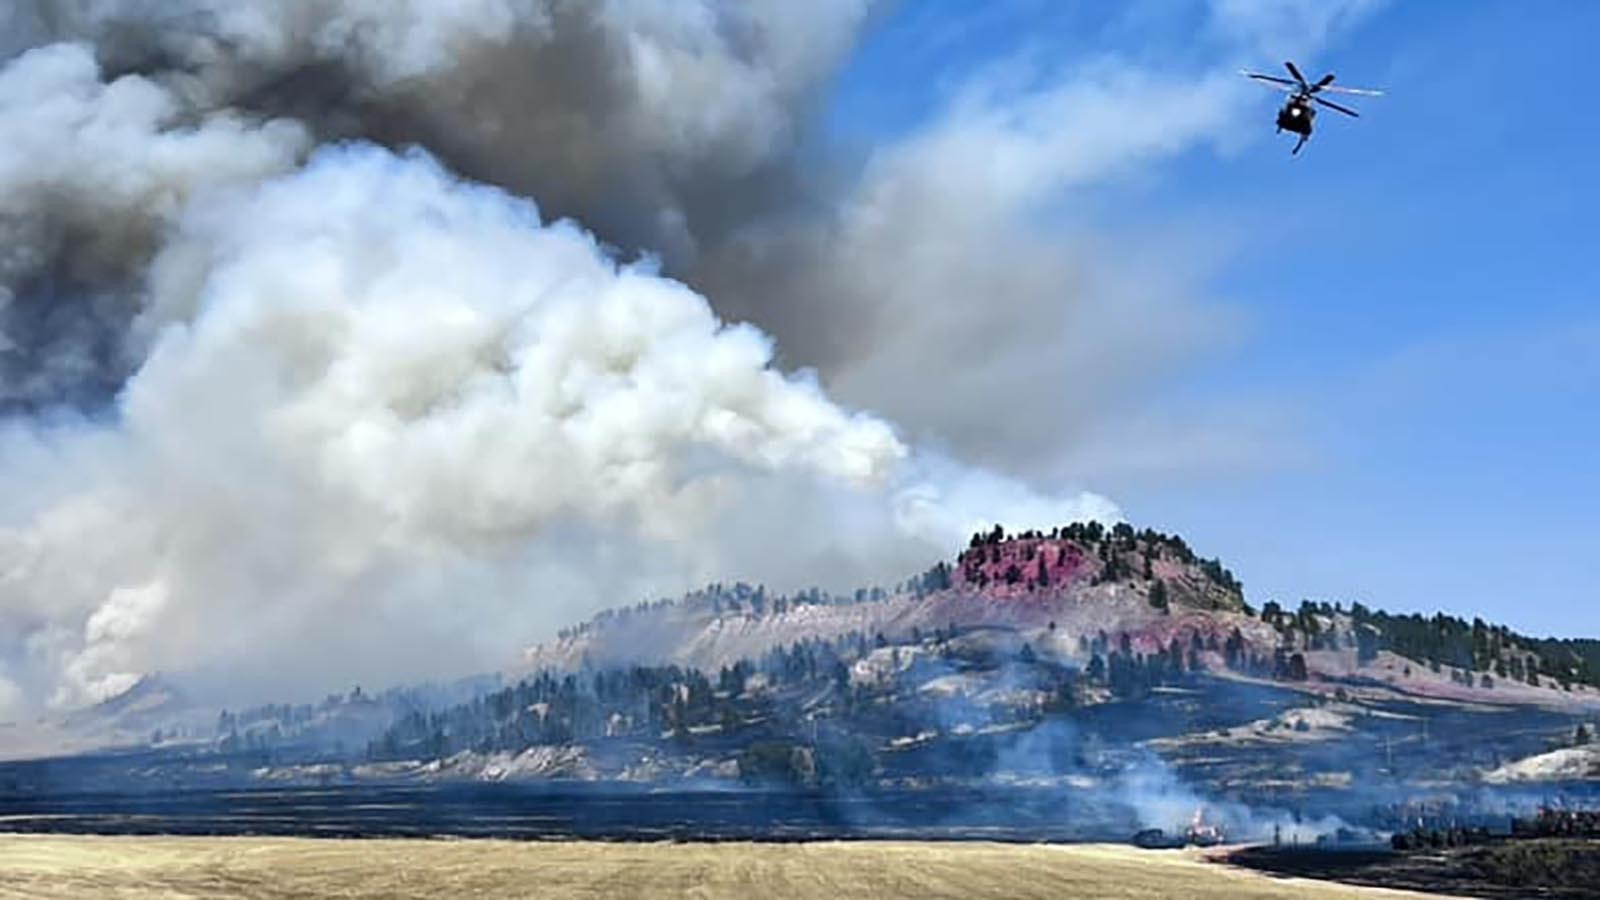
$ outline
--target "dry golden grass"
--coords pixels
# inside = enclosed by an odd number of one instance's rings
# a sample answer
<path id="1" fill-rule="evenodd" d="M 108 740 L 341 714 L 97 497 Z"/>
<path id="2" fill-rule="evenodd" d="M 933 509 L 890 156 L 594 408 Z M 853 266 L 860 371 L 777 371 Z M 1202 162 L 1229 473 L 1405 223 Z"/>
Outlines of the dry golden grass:
<path id="1" fill-rule="evenodd" d="M 1281 881 L 1209 863 L 1181 851 L 1147 851 L 1115 846 L 1025 846 L 975 843 L 636 844 L 230 838 L 130 838 L 0 836 L 0 898 L 306 898 L 480 897 L 597 898 L 852 898 L 1140 898 L 1397 897 L 1406 895 L 1300 881 Z"/>

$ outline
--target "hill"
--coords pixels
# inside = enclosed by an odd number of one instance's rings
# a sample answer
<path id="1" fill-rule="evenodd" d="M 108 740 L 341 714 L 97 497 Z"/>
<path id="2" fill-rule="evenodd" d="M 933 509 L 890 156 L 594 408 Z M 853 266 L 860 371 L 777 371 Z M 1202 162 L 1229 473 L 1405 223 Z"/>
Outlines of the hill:
<path id="1" fill-rule="evenodd" d="M 1528 638 L 1506 628 L 1447 616 L 1393 615 L 1358 604 L 1303 603 L 1293 612 L 1270 600 L 1258 612 L 1245 602 L 1242 585 L 1218 560 L 1201 558 L 1180 538 L 1122 524 L 1110 529 L 1082 523 L 1008 536 L 1001 527 L 973 537 L 962 554 L 888 590 L 872 586 L 841 597 L 816 590 L 773 596 L 760 586 L 716 584 L 676 601 L 665 600 L 612 610 L 561 633 L 557 640 L 529 648 L 506 676 L 512 681 L 540 671 L 616 665 L 672 665 L 715 671 L 802 641 L 918 643 L 924 635 L 976 628 L 1002 629 L 1066 662 L 1086 668 L 1113 643 L 1133 656 L 1182 655 L 1185 666 L 1230 677 L 1263 678 L 1330 695 L 1389 693 L 1444 701 L 1578 707 L 1600 702 L 1600 663 L 1593 661 L 1596 642 Z"/>
<path id="2" fill-rule="evenodd" d="M 97 786 L 128 781 L 171 788 L 251 782 L 289 785 L 512 781 L 721 791 L 737 785 L 855 798 L 885 792 L 937 792 L 943 829 L 1084 840 L 1126 837 L 1139 827 L 1181 828 L 1202 804 L 1235 835 L 1326 833 L 1345 823 L 1375 830 L 1410 826 L 1419 818 L 1502 816 L 1526 780 L 1589 782 L 1591 754 L 1567 752 L 1600 712 L 1600 696 L 1580 644 L 1535 640 L 1487 623 L 1388 614 L 1357 603 L 1247 604 L 1241 583 L 1218 561 L 1200 558 L 1179 538 L 1124 526 L 1073 525 L 1044 532 L 978 534 L 960 554 L 890 588 L 776 594 L 752 585 L 713 585 L 682 598 L 611 610 L 528 650 L 513 670 L 443 686 L 330 696 L 318 704 L 278 704 L 217 716 L 211 740 L 141 756 L 136 770 L 114 759 L 94 769 Z M 896 827 L 897 795 L 850 812 L 851 828 Z M 24 785 L 40 773 L 16 770 L 2 775 Z"/>
<path id="3" fill-rule="evenodd" d="M 1128 633 L 1141 653 L 1164 651 L 1176 634 L 1196 634 L 1222 642 L 1235 627 L 1266 643 L 1272 632 L 1251 616 L 1237 581 L 1219 562 L 1199 560 L 1180 539 L 1122 525 L 1108 531 L 1093 523 L 1007 537 L 1001 528 L 975 537 L 953 563 L 941 563 L 889 590 L 874 586 L 840 596 L 813 589 L 790 595 L 770 595 L 760 586 L 716 584 L 676 601 L 663 600 L 610 611 L 562 633 L 556 641 L 526 650 L 519 671 L 615 664 L 674 664 L 713 670 L 796 641 L 844 639 L 856 635 L 904 640 L 950 627 L 992 626 L 1027 631 L 1049 630 L 1044 639 L 1070 654 L 1078 636 Z"/>

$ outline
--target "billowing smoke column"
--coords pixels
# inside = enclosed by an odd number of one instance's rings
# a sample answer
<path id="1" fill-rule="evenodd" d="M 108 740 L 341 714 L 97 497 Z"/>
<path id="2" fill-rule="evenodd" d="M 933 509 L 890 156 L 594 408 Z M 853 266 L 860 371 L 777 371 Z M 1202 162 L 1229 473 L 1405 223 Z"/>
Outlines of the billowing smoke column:
<path id="1" fill-rule="evenodd" d="M 537 190 L 548 185 L 560 209 L 567 177 L 586 169 L 596 189 L 565 201 L 673 254 L 681 186 L 720 168 L 735 180 L 753 177 L 786 140 L 790 111 L 865 14 L 850 2 L 801 17 L 790 4 L 482 3 L 135 4 L 44 4 L 10 14 L 36 44 L 0 69 L 0 334 L 0 403 L 0 719 L 111 697 L 151 670 L 208 672 L 237 696 L 321 689 L 332 679 L 392 680 L 497 667 L 521 644 L 598 606 L 682 589 L 709 578 L 850 584 L 911 571 L 985 519 L 1037 525 L 1117 513 L 1100 497 L 1041 498 L 1014 481 L 910 449 L 885 420 L 838 405 L 811 375 L 776 369 L 773 342 L 753 326 L 727 323 L 691 288 L 662 276 L 651 259 L 624 264 L 583 225 L 542 217 Z M 530 45 L 535 65 L 575 83 L 548 83 L 512 67 L 554 106 L 526 120 L 482 97 L 476 49 Z M 394 144 L 439 134 L 452 167 L 489 176 L 525 148 L 513 192 L 462 179 L 428 153 L 327 138 L 367 136 Z"/>

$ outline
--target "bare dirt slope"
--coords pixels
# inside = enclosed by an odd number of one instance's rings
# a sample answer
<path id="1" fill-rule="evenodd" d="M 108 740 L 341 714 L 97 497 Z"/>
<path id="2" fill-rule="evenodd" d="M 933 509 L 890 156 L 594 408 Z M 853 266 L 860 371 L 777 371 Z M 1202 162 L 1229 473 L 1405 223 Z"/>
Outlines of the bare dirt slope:
<path id="1" fill-rule="evenodd" d="M 297 839 L 119 838 L 0 836 L 0 898 L 396 897 L 695 898 L 1047 898 L 1324 898 L 1416 896 L 1303 881 L 1280 880 L 1209 863 L 1181 851 L 1147 851 L 1111 846 L 1031 846 L 967 843 L 658 844 L 526 843 L 479 841 L 343 841 Z"/>

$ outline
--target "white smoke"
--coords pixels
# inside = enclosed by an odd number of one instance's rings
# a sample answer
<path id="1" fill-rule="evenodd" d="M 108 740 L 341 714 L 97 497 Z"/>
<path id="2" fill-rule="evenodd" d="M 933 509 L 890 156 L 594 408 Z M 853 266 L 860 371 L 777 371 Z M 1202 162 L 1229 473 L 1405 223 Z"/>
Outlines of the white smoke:
<path id="1" fill-rule="evenodd" d="M 909 451 L 882 420 L 838 408 L 810 379 L 773 370 L 771 341 L 750 326 L 723 326 L 702 297 L 642 266 L 619 267 L 575 224 L 543 224 L 531 203 L 453 178 L 426 157 L 358 145 L 321 151 L 302 170 L 241 190 L 211 192 L 188 208 L 152 264 L 140 327 L 151 349 L 124 389 L 115 423 L 14 429 L 3 449 L 37 484 L 58 486 L 7 508 L 0 609 L 27 637 L 25 671 L 62 706 L 89 702 L 124 690 L 141 672 L 176 667 L 283 671 L 299 653 L 316 677 L 440 673 L 508 660 L 510 646 L 593 604 L 634 599 L 595 592 L 651 583 L 681 589 L 716 574 L 785 574 L 761 561 L 771 555 L 807 562 L 834 552 L 836 524 L 856 515 L 857 575 L 885 575 L 884 562 L 939 555 L 956 527 L 939 510 L 977 514 L 965 470 L 905 468 Z M 468 638 L 421 661 L 394 649 L 422 647 L 438 632 Z M 792 501 L 813 492 L 836 492 L 838 501 L 805 508 Z M 963 504 L 946 508 L 932 486 L 950 486 Z M 1057 518 L 1076 518 L 1078 507 L 1055 505 Z"/>
<path id="2" fill-rule="evenodd" d="M 396 526 L 431 535 L 523 534 L 552 516 L 576 509 L 677 537 L 696 519 L 693 485 L 671 466 L 678 447 L 697 446 L 763 470 L 806 469 L 868 487 L 906 452 L 882 422 L 841 412 L 811 383 L 772 372 L 770 341 L 749 326 L 721 327 L 702 297 L 646 270 L 615 268 L 588 235 L 569 225 L 542 227 L 532 206 L 488 189 L 458 185 L 424 159 L 359 148 L 323 153 L 302 174 L 197 213 L 156 262 L 152 314 L 177 317 L 126 392 L 126 428 L 192 450 L 231 424 L 223 439 L 253 440 L 264 433 L 274 458 L 298 467 L 293 476 L 382 511 Z M 203 424 L 194 421 L 194 409 L 215 410 Z"/>
<path id="3" fill-rule="evenodd" d="M 76 225 L 93 226 L 99 216 L 172 218 L 192 194 L 221 184 L 254 182 L 269 174 L 286 170 L 305 143 L 305 133 L 294 123 L 272 122 L 258 128 L 222 113 L 182 127 L 176 121 L 188 113 L 168 91 L 146 79 L 131 75 L 105 83 L 89 47 L 61 43 L 25 53 L 0 70 L 0 111 L 7 140 L 0 148 L 0 211 L 15 225 L 33 224 L 32 214 L 45 204 L 83 217 Z"/>

